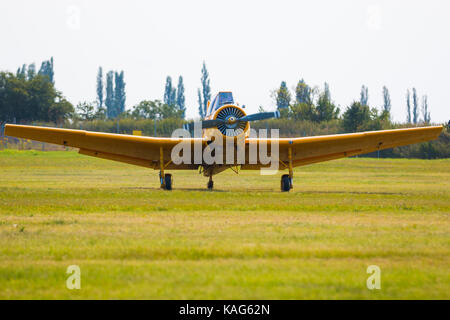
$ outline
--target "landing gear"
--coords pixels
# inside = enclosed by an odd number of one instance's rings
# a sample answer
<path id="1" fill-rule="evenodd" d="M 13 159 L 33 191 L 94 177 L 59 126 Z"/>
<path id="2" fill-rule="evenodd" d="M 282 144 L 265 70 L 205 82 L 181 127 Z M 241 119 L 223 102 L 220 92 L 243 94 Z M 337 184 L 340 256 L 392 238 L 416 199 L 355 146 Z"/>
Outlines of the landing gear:
<path id="1" fill-rule="evenodd" d="M 173 180 L 172 175 L 170 174 L 165 174 L 164 178 L 165 182 L 165 187 L 163 187 L 167 190 L 172 190 Z"/>
<path id="2" fill-rule="evenodd" d="M 214 185 L 214 183 L 212 179 L 212 175 L 209 176 L 209 182 L 208 180 L 207 186 L 208 190 L 212 190 Z"/>
<path id="3" fill-rule="evenodd" d="M 173 180 L 172 175 L 170 174 L 165 174 L 164 170 L 165 168 L 171 161 L 169 161 L 166 165 L 164 162 L 164 158 L 163 147 L 160 147 L 160 163 L 159 161 L 160 169 L 159 177 L 160 179 L 160 187 L 163 189 L 168 190 L 172 190 Z"/>
<path id="4" fill-rule="evenodd" d="M 160 172 L 160 187 L 163 189 L 168 190 L 172 190 L 173 183 L 173 179 L 171 174 L 166 174 L 162 175 Z"/>
<path id="5" fill-rule="evenodd" d="M 286 174 L 282 175 L 281 180 L 281 191 L 283 192 L 287 192 L 291 189 L 293 188 L 293 164 L 292 147 L 288 147 L 288 158 L 289 162 L 288 164 L 289 174 Z"/>
<path id="6" fill-rule="evenodd" d="M 283 174 L 281 178 L 281 191 L 284 192 L 288 192 L 292 187 L 292 180 L 289 175 L 290 174 Z"/>

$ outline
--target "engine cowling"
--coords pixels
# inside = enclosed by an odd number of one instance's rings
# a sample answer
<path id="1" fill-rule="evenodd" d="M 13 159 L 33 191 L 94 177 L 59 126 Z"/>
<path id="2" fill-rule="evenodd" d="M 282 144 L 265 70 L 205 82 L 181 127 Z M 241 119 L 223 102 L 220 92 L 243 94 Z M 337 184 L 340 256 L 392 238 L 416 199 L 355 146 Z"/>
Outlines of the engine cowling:
<path id="1" fill-rule="evenodd" d="M 225 105 L 218 110 L 213 118 L 222 121 L 217 125 L 217 129 L 225 136 L 231 136 L 235 137 L 245 132 L 248 128 L 248 121 L 238 121 L 238 119 L 242 118 L 247 115 L 240 107 L 233 105 Z"/>

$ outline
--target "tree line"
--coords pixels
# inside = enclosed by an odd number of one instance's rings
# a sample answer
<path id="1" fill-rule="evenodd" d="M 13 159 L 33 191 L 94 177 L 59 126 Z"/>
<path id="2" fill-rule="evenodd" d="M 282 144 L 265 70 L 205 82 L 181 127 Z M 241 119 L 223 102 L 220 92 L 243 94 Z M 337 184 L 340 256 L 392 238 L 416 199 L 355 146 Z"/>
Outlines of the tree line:
<path id="1" fill-rule="evenodd" d="M 130 108 L 126 109 L 126 87 L 124 71 L 117 71 L 111 70 L 104 74 L 102 66 L 98 68 L 96 79 L 96 100 L 91 102 L 87 101 L 79 102 L 75 107 L 55 88 L 54 73 L 54 63 L 53 58 L 43 61 L 38 72 L 34 63 L 25 64 L 18 68 L 16 73 L 0 72 L 0 121 L 26 123 L 39 121 L 44 122 L 53 122 L 59 124 L 66 122 L 74 122 L 123 118 L 142 119 L 156 119 L 161 120 L 170 118 L 185 119 L 186 114 L 185 89 L 182 75 L 179 76 L 177 85 L 173 84 L 171 76 L 167 76 L 162 100 L 157 99 L 153 100 L 147 99 L 140 102 Z M 211 90 L 209 76 L 204 61 L 201 71 L 201 88 L 198 88 L 199 114 L 202 118 L 206 113 L 207 103 L 211 98 Z"/>
<path id="2" fill-rule="evenodd" d="M 98 69 L 96 80 L 96 100 L 92 102 L 86 101 L 80 102 L 75 106 L 66 99 L 61 92 L 56 89 L 54 78 L 54 62 L 53 57 L 48 60 L 42 62 L 40 69 L 37 71 L 35 63 L 25 64 L 18 68 L 15 74 L 7 71 L 0 72 L 0 122 L 28 123 L 33 122 L 51 122 L 61 125 L 66 122 L 73 122 L 97 120 L 108 120 L 120 118 L 147 119 L 166 119 L 170 118 L 185 119 L 186 106 L 185 99 L 185 90 L 183 76 L 179 75 L 177 87 L 172 82 L 172 78 L 167 76 L 162 100 L 144 100 L 128 109 L 126 107 L 126 87 L 124 71 L 108 71 L 105 75 L 101 66 Z M 205 93 L 203 104 L 205 111 L 207 102 L 210 98 L 210 88 L 208 82 L 208 88 L 202 88 Z M 203 64 L 202 72 L 208 77 L 205 64 Z"/>
<path id="3" fill-rule="evenodd" d="M 146 99 L 131 107 L 131 109 L 125 109 L 125 100 L 126 96 L 125 89 L 124 74 L 122 70 L 120 73 L 111 71 L 107 73 L 106 80 L 106 90 L 104 89 L 103 72 L 102 67 L 99 67 L 97 75 L 97 100 L 94 102 L 82 102 L 77 105 L 75 116 L 76 120 L 100 120 L 121 118 L 144 119 L 158 119 L 160 120 L 172 118 L 177 119 L 185 119 L 186 108 L 185 97 L 185 88 L 182 74 L 178 78 L 178 82 L 176 86 L 172 81 L 172 76 L 167 76 L 162 100 L 157 99 L 153 100 Z M 209 82 L 209 74 L 203 61 L 201 81 L 202 88 L 198 89 L 199 107 L 199 114 L 202 118 L 206 113 L 207 102 L 211 99 L 211 90 Z"/>
<path id="4" fill-rule="evenodd" d="M 285 81 L 282 81 L 280 87 L 274 91 L 273 96 L 282 118 L 286 118 L 298 120 L 305 120 L 319 123 L 325 121 L 336 120 L 341 123 L 342 129 L 346 132 L 353 132 L 373 130 L 378 130 L 392 126 L 391 117 L 391 100 L 389 91 L 387 87 L 383 86 L 382 90 L 383 98 L 383 105 L 378 108 L 369 106 L 369 90 L 367 86 L 362 85 L 359 99 L 352 102 L 343 112 L 332 100 L 328 83 L 325 82 L 322 91 L 317 87 L 312 87 L 305 83 L 304 79 L 300 79 L 296 85 L 294 95 L 292 95 Z M 406 111 L 407 115 L 406 119 L 408 124 L 429 124 L 431 121 L 427 95 L 422 95 L 422 106 L 419 110 L 419 100 L 416 88 L 412 88 L 412 99 L 408 88 L 406 98 Z M 260 111 L 265 110 L 260 106 Z"/>
<path id="5" fill-rule="evenodd" d="M 34 63 L 20 67 L 15 74 L 13 73 L 4 71 L 0 72 L 0 121 L 15 122 L 24 123 L 34 121 L 47 121 L 57 123 L 63 122 L 69 118 L 74 110 L 73 105 L 65 98 L 61 92 L 55 89 L 54 80 L 53 57 L 49 60 L 43 61 L 38 72 Z"/>
<path id="6" fill-rule="evenodd" d="M 96 100 L 92 102 L 80 102 L 75 107 L 55 88 L 54 69 L 54 62 L 52 58 L 42 62 L 38 71 L 35 64 L 23 65 L 17 69 L 16 73 L 0 72 L 0 122 L 9 122 L 54 125 L 98 131 L 126 133 L 130 134 L 133 129 L 140 130 L 147 135 L 170 136 L 173 130 L 182 126 L 185 121 L 186 103 L 183 77 L 179 75 L 177 84 L 173 83 L 171 76 L 167 76 L 161 100 L 143 100 L 130 108 L 126 108 L 126 87 L 124 71 L 108 71 L 105 75 L 101 66 L 98 70 L 96 80 Z M 328 83 L 324 83 L 323 87 L 311 86 L 301 78 L 291 92 L 284 80 L 278 89 L 273 90 L 272 96 L 282 118 L 252 123 L 254 128 L 279 128 L 282 136 L 299 136 L 329 134 L 375 130 L 427 124 L 431 121 L 427 95 L 419 96 L 415 87 L 406 91 L 406 124 L 396 124 L 391 121 L 391 102 L 389 90 L 385 85 L 382 89 L 383 105 L 376 107 L 370 106 L 368 86 L 362 85 L 359 98 L 343 109 L 333 101 Z M 425 150 L 425 144 L 420 145 L 422 149 L 395 149 L 389 156 L 438 157 L 448 156 L 449 144 L 448 134 L 444 133 L 437 142 L 431 142 Z M 211 97 L 211 79 L 204 61 L 200 73 L 200 86 L 197 90 L 198 100 L 198 115 L 203 118 L 206 114 L 207 104 Z M 384 151 L 381 155 L 387 155 L 390 151 Z M 258 111 L 265 111 L 261 105 Z"/>
<path id="7" fill-rule="evenodd" d="M 186 105 L 183 77 L 179 75 L 177 85 L 173 84 L 171 76 L 167 76 L 162 100 L 143 100 L 128 110 L 126 106 L 126 96 L 124 71 L 108 71 L 104 80 L 103 68 L 99 66 L 96 82 L 97 99 L 93 102 L 79 102 L 75 108 L 55 87 L 54 74 L 54 62 L 52 58 L 42 62 L 38 72 L 34 63 L 17 68 L 16 74 L 1 71 L 0 94 L 0 119 L 4 121 L 50 121 L 59 122 L 72 119 L 83 120 L 99 120 L 129 117 L 137 119 L 157 119 L 174 118 L 185 119 Z M 361 86 L 360 98 L 342 110 L 332 100 L 329 85 L 325 82 L 322 89 L 308 85 L 302 78 L 296 85 L 292 95 L 286 83 L 282 81 L 279 87 L 272 94 L 282 118 L 319 122 L 337 119 L 342 122 L 342 127 L 349 132 L 379 129 L 390 124 L 391 101 L 389 91 L 385 85 L 382 89 L 383 105 L 379 108 L 370 107 L 368 86 Z M 423 95 L 419 107 L 419 98 L 416 88 L 406 90 L 406 122 L 411 124 L 430 123 L 431 119 L 427 95 Z M 198 114 L 202 119 L 206 114 L 207 104 L 211 99 L 210 75 L 203 61 L 200 80 L 201 86 L 198 90 Z M 260 107 L 260 112 L 265 109 Z"/>

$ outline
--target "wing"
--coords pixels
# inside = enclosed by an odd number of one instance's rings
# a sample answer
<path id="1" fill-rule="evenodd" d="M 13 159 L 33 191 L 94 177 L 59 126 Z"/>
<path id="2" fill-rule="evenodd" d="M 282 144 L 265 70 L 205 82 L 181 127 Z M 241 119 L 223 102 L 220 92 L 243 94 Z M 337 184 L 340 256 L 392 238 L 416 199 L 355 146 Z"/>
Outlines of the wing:
<path id="1" fill-rule="evenodd" d="M 194 159 L 194 142 L 201 142 L 204 148 L 206 142 L 199 138 L 158 138 L 84 131 L 76 130 L 7 124 L 5 128 L 5 135 L 78 148 L 81 154 L 157 169 L 160 169 L 161 153 L 165 168 L 172 169 L 198 169 L 198 164 L 184 164 L 176 165 L 171 162 L 171 152 L 173 147 L 181 142 L 187 142 L 191 144 L 191 159 Z M 443 126 L 389 130 L 311 137 L 271 139 L 246 139 L 246 163 L 240 167 L 244 169 L 257 169 L 268 166 L 260 163 L 249 164 L 249 150 L 251 143 L 260 146 L 262 142 L 267 142 L 269 151 L 276 140 L 279 145 L 279 153 L 278 158 L 281 170 L 287 166 L 289 159 L 288 155 L 290 148 L 292 153 L 292 163 L 294 167 L 345 157 L 416 143 L 437 139 L 442 130 Z"/>
<path id="2" fill-rule="evenodd" d="M 279 152 L 280 168 L 286 168 L 289 160 L 288 156 L 289 148 L 292 150 L 292 163 L 294 167 L 330 160 L 362 154 L 394 147 L 423 142 L 437 139 L 443 128 L 442 126 L 425 127 L 389 130 L 375 131 L 357 133 L 310 137 L 294 138 L 281 138 L 276 140 L 279 142 Z M 269 146 L 275 141 L 271 139 L 253 139 L 249 138 L 246 141 L 248 151 L 248 145 L 255 142 L 259 145 L 262 141 L 266 141 Z M 258 169 L 265 166 L 258 164 L 248 164 L 248 160 L 246 165 L 241 166 L 242 169 Z"/>
<path id="3" fill-rule="evenodd" d="M 98 157 L 156 169 L 160 168 L 161 151 L 162 151 L 165 168 L 174 169 L 195 169 L 199 166 L 186 164 L 175 165 L 170 161 L 172 148 L 177 144 L 187 139 L 192 145 L 196 139 L 184 138 L 159 138 L 116 134 L 93 132 L 78 130 L 7 124 L 5 127 L 5 134 L 11 136 L 55 144 L 78 148 L 80 154 Z M 192 146 L 191 150 L 195 150 Z"/>

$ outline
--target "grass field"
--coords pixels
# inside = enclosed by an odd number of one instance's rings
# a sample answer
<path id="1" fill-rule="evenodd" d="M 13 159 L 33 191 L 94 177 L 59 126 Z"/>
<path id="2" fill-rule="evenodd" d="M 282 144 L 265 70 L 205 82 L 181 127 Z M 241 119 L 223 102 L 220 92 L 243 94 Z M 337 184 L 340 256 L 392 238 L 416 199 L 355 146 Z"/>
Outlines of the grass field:
<path id="1" fill-rule="evenodd" d="M 155 171 L 83 156 L 70 152 L 1 151 L 0 156 L 0 298 L 63 299 L 93 298 L 98 299 L 134 298 L 169 299 L 289 299 L 329 298 L 372 299 L 450 298 L 450 160 L 344 159 L 295 169 L 295 189 L 289 193 L 279 192 L 279 176 L 260 176 L 258 172 L 225 172 L 215 177 L 215 192 L 205 191 L 207 179 L 195 172 L 174 171 L 174 191 L 160 191 Z M 74 264 L 81 267 L 81 290 L 66 289 L 66 267 Z M 381 290 L 368 290 L 366 285 L 368 265 L 378 265 L 381 269 Z"/>

